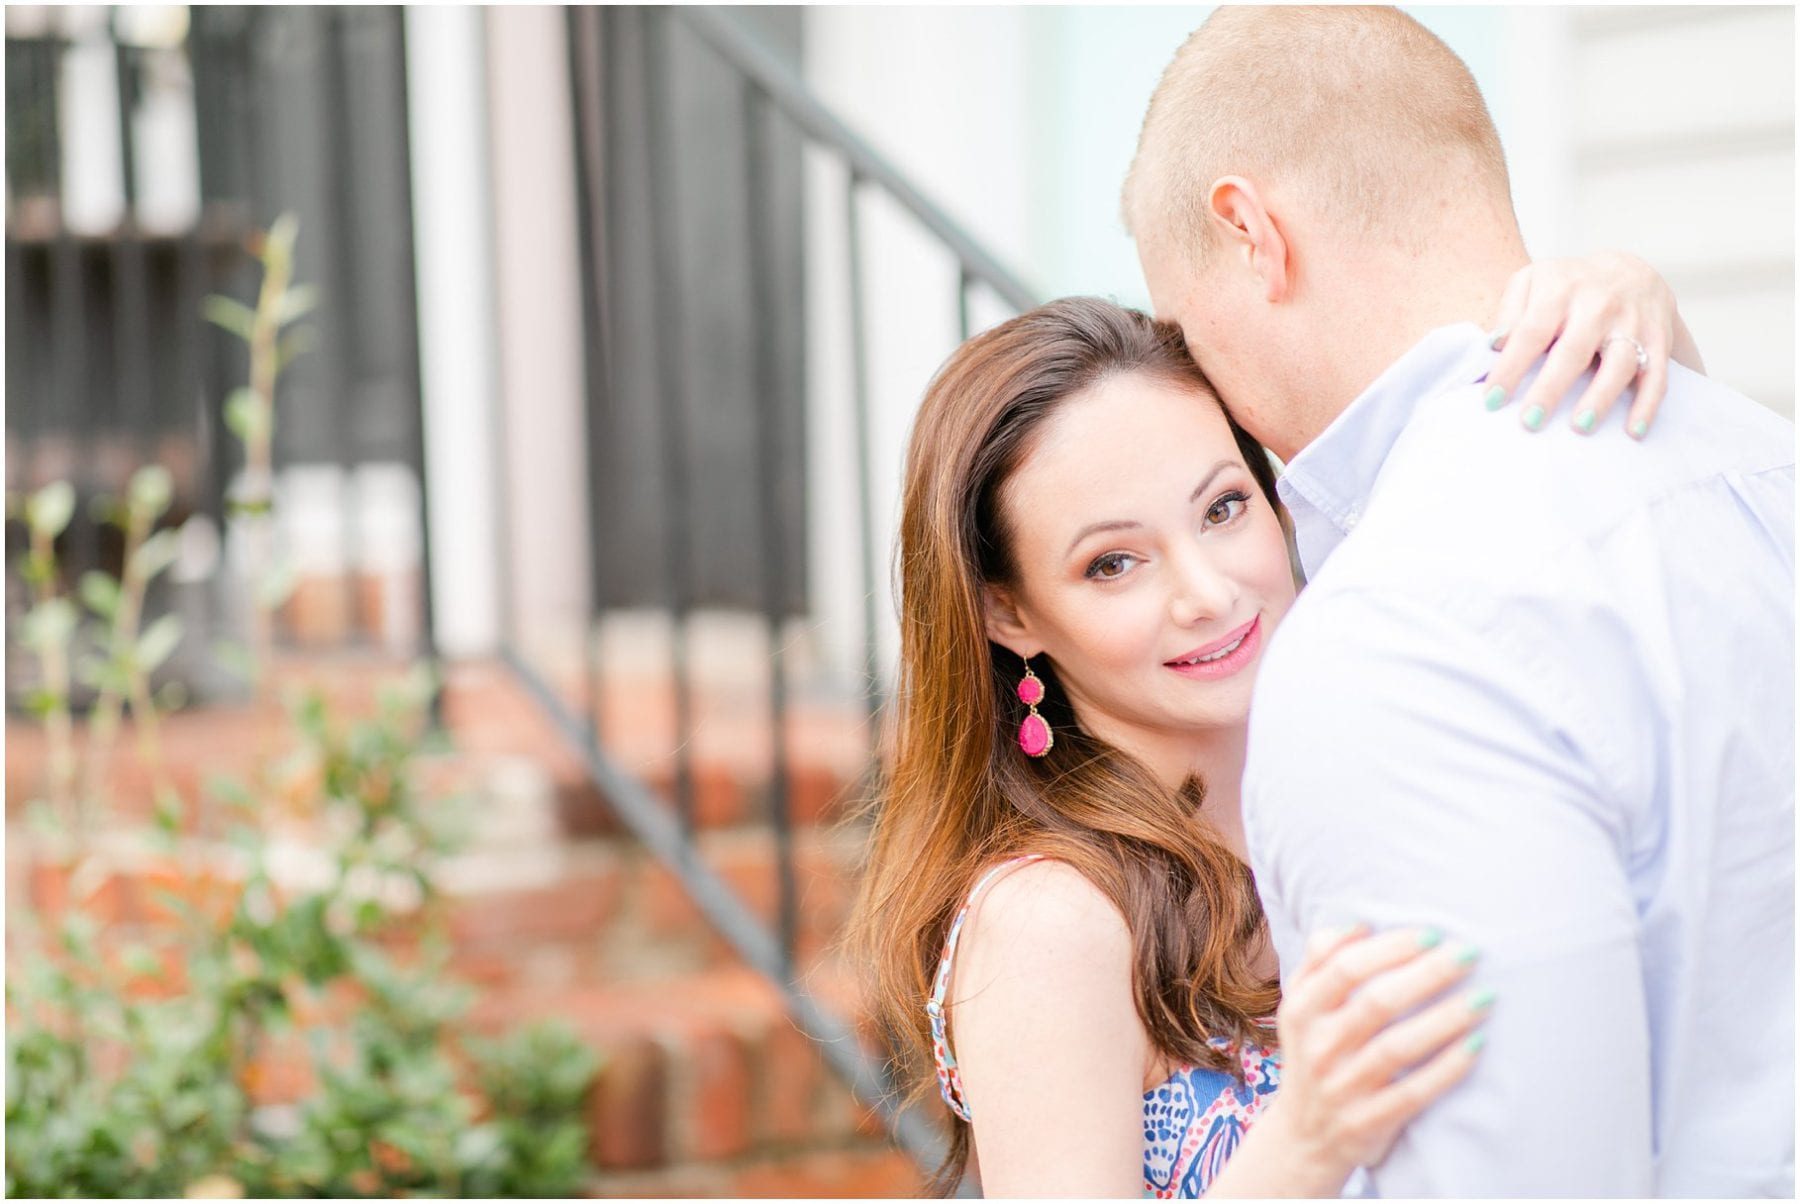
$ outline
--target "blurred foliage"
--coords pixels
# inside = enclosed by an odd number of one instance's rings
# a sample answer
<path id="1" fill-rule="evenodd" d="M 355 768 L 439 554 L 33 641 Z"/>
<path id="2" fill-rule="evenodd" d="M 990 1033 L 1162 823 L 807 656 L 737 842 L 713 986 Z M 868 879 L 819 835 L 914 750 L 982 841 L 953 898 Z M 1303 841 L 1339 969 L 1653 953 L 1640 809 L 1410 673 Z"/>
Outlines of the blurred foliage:
<path id="1" fill-rule="evenodd" d="M 288 700 L 286 753 L 247 783 L 215 774 L 192 809 L 163 774 L 149 673 L 172 653 L 183 633 L 172 618 L 138 628 L 145 588 L 174 558 L 177 532 L 155 530 L 171 499 L 166 470 L 141 470 L 124 499 L 99 507 L 127 536 L 123 577 L 87 573 L 75 591 L 90 620 L 62 589 L 54 545 L 74 513 L 74 492 L 63 482 L 9 503 L 32 537 L 19 569 L 34 601 L 16 634 L 39 660 L 45 684 L 29 705 L 51 734 L 49 796 L 35 808 L 40 826 L 78 836 L 69 907 L 52 927 L 16 909 L 9 917 L 6 1056 L 6 1194 L 10 1197 L 332 1196 L 570 1196 L 591 1180 L 585 1103 L 600 1061 L 567 1027 L 539 1023 L 491 1040 L 465 1030 L 470 990 L 452 979 L 435 867 L 466 838 L 467 805 L 419 791 L 415 764 L 444 743 L 427 718 L 438 683 L 424 666 L 383 691 L 375 717 L 346 721 L 315 691 Z M 106 745 L 126 703 L 155 788 L 155 839 L 173 875 L 153 900 L 170 918 L 124 949 L 83 908 L 78 879 L 104 862 L 85 848 L 104 787 Z M 268 345 L 283 363 L 300 345 L 276 343 L 273 333 L 313 307 L 312 292 L 284 282 L 296 228 L 284 217 L 261 245 L 266 273 L 285 284 L 264 289 L 256 307 L 208 302 L 208 318 Z M 276 881 L 263 816 L 277 807 L 309 818 L 319 835 L 317 882 Z M 274 1046 L 302 1041 L 317 1087 L 297 1104 L 258 1105 L 258 1087 L 276 1064 Z M 231 427 L 255 450 L 272 428 L 276 364 L 235 398 Z M 101 692 L 87 724 L 87 769 L 78 788 L 67 690 L 72 674 Z M 255 677 L 265 680 L 266 642 L 249 649 Z M 256 597 L 264 612 L 280 599 Z"/>

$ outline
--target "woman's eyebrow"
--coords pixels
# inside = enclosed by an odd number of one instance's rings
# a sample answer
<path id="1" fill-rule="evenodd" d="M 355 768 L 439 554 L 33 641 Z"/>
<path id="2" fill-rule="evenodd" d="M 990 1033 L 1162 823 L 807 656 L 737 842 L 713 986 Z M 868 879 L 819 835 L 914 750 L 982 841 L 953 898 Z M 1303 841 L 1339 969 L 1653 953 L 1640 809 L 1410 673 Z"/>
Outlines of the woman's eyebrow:
<path id="1" fill-rule="evenodd" d="M 1125 520 L 1108 520 L 1090 524 L 1081 529 L 1071 540 L 1065 555 L 1071 553 L 1085 539 L 1091 535 L 1106 531 L 1133 529 L 1143 525 L 1137 522 Z M 1196 487 L 1190 496 L 1190 503 L 1200 498 L 1220 473 L 1234 466 L 1236 462 L 1228 458 L 1215 463 Z"/>
<path id="2" fill-rule="evenodd" d="M 1219 461 L 1211 468 L 1190 496 L 1190 502 L 1198 500 L 1219 474 L 1234 465 L 1235 461 L 1228 458 Z"/>

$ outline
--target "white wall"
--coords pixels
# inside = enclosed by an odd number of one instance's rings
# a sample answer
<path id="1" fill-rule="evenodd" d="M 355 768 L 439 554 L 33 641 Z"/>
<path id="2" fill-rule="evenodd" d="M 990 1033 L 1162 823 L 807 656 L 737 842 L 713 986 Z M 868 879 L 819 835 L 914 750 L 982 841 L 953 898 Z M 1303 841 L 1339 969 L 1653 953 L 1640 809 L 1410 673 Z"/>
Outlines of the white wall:
<path id="1" fill-rule="evenodd" d="M 1024 132 L 1029 126 L 1030 10 L 1017 8 L 820 8 L 806 9 L 803 31 L 806 80 L 819 96 L 1005 263 L 1032 263 L 1029 215 L 1039 202 Z M 811 642 L 825 665 L 843 677 L 861 665 L 863 592 L 852 426 L 844 175 L 828 156 L 811 157 L 807 184 L 809 356 L 808 466 L 810 585 L 817 621 Z M 956 343 L 956 265 L 883 195 L 871 191 L 862 210 L 870 408 L 877 566 L 874 600 L 885 664 L 892 665 L 897 639 L 889 572 L 900 469 L 907 430 L 927 380 Z M 986 322 L 1004 315 L 1003 311 L 982 310 Z"/>
<path id="2" fill-rule="evenodd" d="M 1574 77 L 1569 112 L 1564 202 L 1571 216 L 1568 249 L 1619 245 L 1647 257 L 1671 280 L 1711 375 L 1791 417 L 1794 403 L 1794 333 L 1795 28 L 1793 7 L 1714 7 L 1565 11 L 1559 30 Z"/>

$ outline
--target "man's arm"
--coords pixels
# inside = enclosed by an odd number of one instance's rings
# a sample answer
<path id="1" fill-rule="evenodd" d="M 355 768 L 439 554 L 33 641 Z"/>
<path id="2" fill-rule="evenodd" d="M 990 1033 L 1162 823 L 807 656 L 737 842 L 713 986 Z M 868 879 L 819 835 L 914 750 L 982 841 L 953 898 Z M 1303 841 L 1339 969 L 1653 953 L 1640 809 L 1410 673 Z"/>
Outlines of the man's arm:
<path id="1" fill-rule="evenodd" d="M 1483 1059 L 1468 1081 L 1415 1121 L 1372 1177 L 1379 1194 L 1391 1196 L 1639 1196 L 1653 1190 L 1648 1030 L 1622 814 L 1603 766 L 1618 754 L 1615 716 L 1598 716 L 1535 635 L 1516 622 L 1460 620 L 1453 601 L 1412 594 L 1343 591 L 1305 600 L 1273 644 L 1257 686 L 1244 802 L 1251 854 L 1276 931 L 1298 933 L 1360 918 L 1377 926 L 1428 923 L 1483 953 L 1472 985 L 1496 991 Z"/>

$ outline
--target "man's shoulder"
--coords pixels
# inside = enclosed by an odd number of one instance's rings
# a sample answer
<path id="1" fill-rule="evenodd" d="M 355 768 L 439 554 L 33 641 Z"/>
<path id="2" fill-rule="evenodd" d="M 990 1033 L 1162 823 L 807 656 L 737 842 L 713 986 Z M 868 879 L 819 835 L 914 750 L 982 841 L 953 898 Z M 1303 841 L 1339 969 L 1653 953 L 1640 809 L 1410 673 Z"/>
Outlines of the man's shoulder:
<path id="1" fill-rule="evenodd" d="M 1526 431 L 1513 406 L 1493 414 L 1461 392 L 1424 400 L 1389 453 L 1357 529 L 1325 567 L 1321 584 L 1331 579 L 1399 581 L 1418 573 L 1436 578 L 1463 571 L 1483 580 L 1522 573 L 1565 550 L 1592 541 L 1679 490 L 1733 475 L 1758 474 L 1794 466 L 1794 431 L 1790 421 L 1727 387 L 1672 364 L 1669 390 L 1654 428 L 1642 442 L 1626 436 L 1624 398 L 1602 428 L 1587 436 L 1575 432 L 1569 421 L 1585 377 L 1543 431 Z"/>

